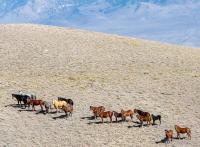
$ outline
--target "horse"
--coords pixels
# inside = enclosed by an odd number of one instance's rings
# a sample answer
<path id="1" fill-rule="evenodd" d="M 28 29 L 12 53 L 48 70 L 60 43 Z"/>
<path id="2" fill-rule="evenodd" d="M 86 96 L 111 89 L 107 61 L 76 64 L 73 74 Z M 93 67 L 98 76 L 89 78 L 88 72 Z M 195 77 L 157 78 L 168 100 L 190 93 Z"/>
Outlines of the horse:
<path id="1" fill-rule="evenodd" d="M 115 111 L 113 111 L 113 113 L 116 119 L 116 122 L 118 122 L 117 118 L 120 117 L 118 118 L 124 119 L 122 117 L 122 113 L 119 113 Z"/>
<path id="2" fill-rule="evenodd" d="M 150 116 L 150 113 L 149 112 L 145 112 L 141 110 L 135 109 L 134 108 L 134 113 L 136 113 L 140 115 L 141 116 Z"/>
<path id="3" fill-rule="evenodd" d="M 56 110 L 57 113 L 59 108 L 60 110 L 63 106 L 67 106 L 67 102 L 66 101 L 62 101 L 54 100 L 52 102 L 53 105 Z"/>
<path id="4" fill-rule="evenodd" d="M 122 109 L 121 108 L 122 120 L 126 121 L 126 117 L 130 116 L 131 119 L 133 119 L 133 114 L 134 114 L 132 110 L 129 110 L 125 111 Z"/>
<path id="5" fill-rule="evenodd" d="M 39 100 L 31 99 L 29 98 L 27 103 L 30 105 L 28 106 L 32 105 L 32 110 L 35 111 L 35 106 L 41 105 L 40 106 L 42 111 L 43 111 L 43 107 L 44 103 L 43 100 Z"/>
<path id="6" fill-rule="evenodd" d="M 74 104 L 73 100 L 71 99 L 67 99 L 63 97 L 58 97 L 58 101 L 67 101 L 65 102 L 73 106 Z"/>
<path id="7" fill-rule="evenodd" d="M 34 94 L 28 93 L 22 92 L 24 91 L 19 91 L 19 94 L 23 95 L 27 95 L 28 96 L 32 99 L 36 99 L 36 95 Z"/>
<path id="8" fill-rule="evenodd" d="M 169 144 L 170 140 L 170 138 L 172 142 L 173 134 L 173 130 L 165 130 L 166 142 L 168 142 Z"/>
<path id="9" fill-rule="evenodd" d="M 67 105 L 69 106 L 63 106 L 62 109 L 65 113 L 66 115 L 67 118 L 68 116 L 68 112 L 70 117 L 71 115 L 72 117 L 73 107 L 72 105 Z"/>
<path id="10" fill-rule="evenodd" d="M 148 126 L 149 125 L 151 124 L 151 116 L 149 115 L 150 116 L 146 116 L 136 115 L 136 116 L 139 120 L 141 124 L 141 128 L 143 126 L 143 122 L 145 122 L 146 121 Z"/>
<path id="11" fill-rule="evenodd" d="M 104 123 L 103 118 L 105 118 L 109 117 L 110 119 L 110 123 L 112 123 L 112 120 L 113 112 L 109 111 L 102 111 L 104 110 L 100 111 L 99 116 L 101 119 L 103 124 Z"/>
<path id="12" fill-rule="evenodd" d="M 48 113 L 49 113 L 52 108 L 51 103 L 52 102 L 43 101 L 43 104 L 45 108 L 47 114 Z"/>
<path id="13" fill-rule="evenodd" d="M 97 117 L 98 117 L 100 112 L 103 111 L 105 111 L 105 107 L 103 106 L 93 107 L 95 106 L 90 106 L 90 111 L 92 111 L 94 115 L 94 118 L 97 119 Z"/>
<path id="14" fill-rule="evenodd" d="M 154 114 L 151 115 L 153 122 L 154 125 L 155 123 L 155 121 L 158 120 L 159 120 L 159 121 L 161 125 L 161 115 L 152 115 Z"/>
<path id="15" fill-rule="evenodd" d="M 190 140 L 191 140 L 191 129 L 186 127 L 187 128 L 181 128 L 180 126 L 176 125 L 175 124 L 175 129 L 177 133 L 177 138 L 181 139 L 180 138 L 180 134 L 185 134 L 185 132 Z"/>
<path id="16" fill-rule="evenodd" d="M 18 103 L 18 106 L 19 104 L 21 108 L 22 107 L 22 103 L 20 102 L 23 102 L 26 109 L 27 101 L 27 99 L 30 98 L 28 95 L 14 94 L 12 94 L 12 99 L 15 98 L 16 98 L 16 99 Z"/>

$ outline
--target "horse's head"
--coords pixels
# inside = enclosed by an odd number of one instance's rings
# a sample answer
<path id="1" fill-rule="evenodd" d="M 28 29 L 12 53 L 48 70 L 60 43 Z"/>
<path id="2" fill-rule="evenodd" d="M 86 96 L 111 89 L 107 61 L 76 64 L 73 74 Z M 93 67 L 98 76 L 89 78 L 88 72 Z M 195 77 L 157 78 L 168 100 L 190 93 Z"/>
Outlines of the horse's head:
<path id="1" fill-rule="evenodd" d="M 180 128 L 178 125 L 177 125 L 174 126 L 176 131 L 177 130 Z"/>
<path id="2" fill-rule="evenodd" d="M 52 100 L 52 105 L 54 105 L 56 101 L 57 100 Z"/>

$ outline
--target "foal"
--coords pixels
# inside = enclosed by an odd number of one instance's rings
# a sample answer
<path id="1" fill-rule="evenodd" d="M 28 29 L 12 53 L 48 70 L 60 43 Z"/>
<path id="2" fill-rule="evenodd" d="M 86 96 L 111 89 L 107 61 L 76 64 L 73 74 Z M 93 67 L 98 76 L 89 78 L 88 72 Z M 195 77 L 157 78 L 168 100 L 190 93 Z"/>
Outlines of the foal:
<path id="1" fill-rule="evenodd" d="M 188 137 L 191 141 L 191 129 L 186 127 L 187 128 L 182 128 L 177 125 L 175 125 L 175 129 L 177 133 L 177 138 L 181 139 L 180 138 L 180 134 L 185 134 L 186 132 Z"/>
<path id="2" fill-rule="evenodd" d="M 165 130 L 166 142 L 168 142 L 169 144 L 170 140 L 170 138 L 172 142 L 173 134 L 173 130 Z"/>
<path id="3" fill-rule="evenodd" d="M 122 117 L 122 113 L 119 113 L 115 111 L 113 111 L 113 113 L 116 119 L 116 122 L 118 122 L 117 118 L 119 118 L 124 119 Z"/>
<path id="4" fill-rule="evenodd" d="M 159 120 L 159 121 L 161 125 L 161 115 L 152 115 L 154 114 L 151 115 L 153 122 L 154 125 L 155 123 L 155 121 L 158 120 Z"/>

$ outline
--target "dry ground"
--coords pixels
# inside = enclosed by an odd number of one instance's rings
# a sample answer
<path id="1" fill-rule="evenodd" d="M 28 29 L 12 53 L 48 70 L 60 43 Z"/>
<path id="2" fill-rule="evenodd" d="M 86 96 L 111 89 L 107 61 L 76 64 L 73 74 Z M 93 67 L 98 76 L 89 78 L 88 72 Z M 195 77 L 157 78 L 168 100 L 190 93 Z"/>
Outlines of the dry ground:
<path id="1" fill-rule="evenodd" d="M 71 146 L 90 146 L 94 147 L 111 146 L 141 146 L 145 147 L 152 146 L 200 146 L 200 140 L 200 50 L 189 48 L 136 39 L 79 30 L 33 25 L 0 25 L 0 146 L 16 147 L 35 146 L 40 147 Z M 35 93 L 39 99 L 50 101 L 58 96 L 66 96 L 73 99 L 75 103 L 74 112 L 73 116 L 67 120 L 61 117 L 64 113 L 52 114 L 44 115 L 40 113 L 27 111 L 19 111 L 20 109 L 12 106 L 4 107 L 10 104 L 16 104 L 16 100 L 11 98 L 11 94 L 19 90 L 23 90 Z M 139 108 L 154 114 L 161 114 L 163 118 L 162 125 L 138 128 L 136 123 L 130 122 L 116 123 L 97 123 L 101 120 L 89 120 L 86 118 L 91 116 L 89 109 L 89 105 L 101 105 L 105 106 L 107 110 L 115 110 Z M 171 143 L 167 145 L 163 143 L 155 144 L 163 138 L 165 129 L 174 129 L 175 124 L 190 127 L 192 131 L 192 140 L 185 139 L 179 140 L 176 139 Z M 137 121 L 135 115 L 133 121 Z"/>

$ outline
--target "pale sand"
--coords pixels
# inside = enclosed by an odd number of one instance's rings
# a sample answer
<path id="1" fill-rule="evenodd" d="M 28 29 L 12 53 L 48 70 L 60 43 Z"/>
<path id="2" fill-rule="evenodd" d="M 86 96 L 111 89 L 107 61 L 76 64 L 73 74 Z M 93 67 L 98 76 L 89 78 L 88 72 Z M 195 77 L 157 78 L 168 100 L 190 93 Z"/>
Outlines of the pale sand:
<path id="1" fill-rule="evenodd" d="M 31 146 L 41 147 L 70 146 L 80 147 L 85 146 L 97 147 L 108 146 L 119 147 L 126 146 L 175 146 L 177 147 L 200 146 L 200 140 L 200 49 L 196 49 L 135 39 L 80 30 L 34 25 L 0 25 L 0 136 L 0 146 L 22 147 Z M 16 104 L 16 100 L 11 98 L 11 94 L 20 90 L 24 90 L 30 92 L 36 93 L 38 99 L 49 100 L 56 99 L 57 96 L 67 96 L 73 99 L 75 103 L 73 117 L 66 119 L 58 118 L 65 113 L 42 115 L 35 112 L 19 111 L 20 109 L 5 105 Z M 101 120 L 95 120 L 81 119 L 81 117 L 88 117 L 92 115 L 89 109 L 89 105 L 103 105 L 108 110 L 120 111 L 122 109 L 130 109 L 139 108 L 148 112 L 162 115 L 162 124 L 160 125 L 140 128 L 131 126 L 137 126 L 138 124 L 132 122 L 95 124 Z M 164 138 L 164 129 L 174 129 L 175 124 L 191 128 L 192 132 L 192 140 L 184 139 L 180 140 L 174 139 L 172 143 L 168 144 L 160 143 L 158 144 L 154 143 Z M 137 121 L 135 115 L 133 121 Z M 41 108 L 36 107 L 37 111 Z"/>

